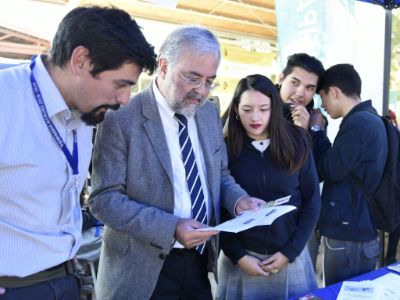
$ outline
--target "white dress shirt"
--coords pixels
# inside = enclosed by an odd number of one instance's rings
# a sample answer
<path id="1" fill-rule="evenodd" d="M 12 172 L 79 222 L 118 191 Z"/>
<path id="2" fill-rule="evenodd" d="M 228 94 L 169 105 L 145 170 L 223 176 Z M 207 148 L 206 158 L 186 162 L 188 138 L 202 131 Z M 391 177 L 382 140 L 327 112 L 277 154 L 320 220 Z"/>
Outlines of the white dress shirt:
<path id="1" fill-rule="evenodd" d="M 48 114 L 71 153 L 74 144 L 72 130 L 76 129 L 77 133 L 79 161 L 79 176 L 75 178 L 67 159 L 47 127 L 33 93 L 29 77 L 31 72 L 28 64 L 0 71 L 0 231 L 0 276 L 15 276 L 24 277 L 59 264 L 73 257 L 80 246 L 82 220 L 79 202 L 79 195 L 84 183 L 91 157 L 92 145 L 92 128 L 83 124 L 78 113 L 70 110 L 66 104 L 43 64 L 41 57 L 37 57 L 33 74 L 39 86 Z"/>
<path id="2" fill-rule="evenodd" d="M 155 79 L 152 84 L 153 90 L 157 103 L 158 108 L 166 137 L 171 160 L 174 183 L 174 215 L 184 218 L 192 218 L 191 201 L 190 195 L 187 183 L 185 170 L 182 157 L 179 141 L 179 124 L 174 116 L 175 112 L 171 109 L 163 95 L 159 92 Z M 207 208 L 207 213 L 210 217 L 209 191 L 208 190 L 206 178 L 206 170 L 203 153 L 201 147 L 198 136 L 197 127 L 196 123 L 193 117 L 188 118 L 188 132 L 192 145 L 198 169 Z M 184 246 L 177 242 L 175 246 L 181 248 Z"/>

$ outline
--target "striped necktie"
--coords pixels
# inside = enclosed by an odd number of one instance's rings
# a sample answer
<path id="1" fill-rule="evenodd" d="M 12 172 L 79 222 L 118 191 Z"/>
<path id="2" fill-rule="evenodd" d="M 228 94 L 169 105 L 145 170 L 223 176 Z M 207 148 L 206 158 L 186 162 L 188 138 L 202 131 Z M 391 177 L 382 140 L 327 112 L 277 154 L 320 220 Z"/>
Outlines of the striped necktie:
<path id="1" fill-rule="evenodd" d="M 207 210 L 201 183 L 193 149 L 191 141 L 188 132 L 187 124 L 188 122 L 186 117 L 180 114 L 174 114 L 177 120 L 179 125 L 179 141 L 182 154 L 182 158 L 184 165 L 186 176 L 187 183 L 190 195 L 191 201 L 192 215 L 194 219 L 202 223 L 207 225 Z M 204 252 L 205 244 L 196 246 L 196 250 L 201 254 Z"/>

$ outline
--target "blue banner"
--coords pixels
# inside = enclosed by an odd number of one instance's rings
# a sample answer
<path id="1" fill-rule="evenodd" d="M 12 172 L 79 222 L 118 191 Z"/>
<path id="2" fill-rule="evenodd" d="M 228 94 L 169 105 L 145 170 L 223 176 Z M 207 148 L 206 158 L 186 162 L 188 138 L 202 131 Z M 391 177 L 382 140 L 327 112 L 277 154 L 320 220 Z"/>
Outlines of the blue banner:
<path id="1" fill-rule="evenodd" d="M 325 13 L 325 1 L 317 0 L 280 0 L 275 2 L 276 8 L 278 35 L 279 50 L 282 68 L 286 63 L 287 57 L 292 54 L 298 52 L 304 52 L 314 56 L 323 61 L 325 57 L 324 45 Z"/>

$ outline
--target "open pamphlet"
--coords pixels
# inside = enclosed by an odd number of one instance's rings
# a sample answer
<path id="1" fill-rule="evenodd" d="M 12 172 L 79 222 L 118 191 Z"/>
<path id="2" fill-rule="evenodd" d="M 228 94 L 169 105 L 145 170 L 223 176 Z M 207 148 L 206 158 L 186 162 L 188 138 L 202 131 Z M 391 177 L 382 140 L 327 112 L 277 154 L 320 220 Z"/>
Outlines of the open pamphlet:
<path id="1" fill-rule="evenodd" d="M 259 210 L 255 211 L 248 210 L 234 218 L 230 220 L 220 224 L 214 227 L 209 227 L 197 229 L 203 231 L 215 230 L 220 231 L 231 232 L 236 233 L 256 226 L 267 225 L 272 224 L 274 220 L 286 213 L 296 209 L 296 207 L 291 205 L 282 205 L 283 203 L 287 203 L 291 197 L 290 195 L 285 197 L 270 201 L 261 206 Z"/>
<path id="2" fill-rule="evenodd" d="M 382 298 L 383 291 L 381 286 L 375 284 L 371 281 L 364 281 L 358 282 L 344 281 L 338 295 L 337 300 L 366 299 L 377 300 Z"/>
<path id="3" fill-rule="evenodd" d="M 362 299 L 381 300 L 400 300 L 400 276 L 394 273 L 389 273 L 384 275 L 373 280 L 368 280 L 357 282 L 348 281 L 344 281 L 338 295 L 337 300 L 352 300 L 350 299 L 358 300 Z"/>
<path id="4" fill-rule="evenodd" d="M 387 266 L 388 269 L 398 273 L 400 274 L 400 263 L 396 263 L 398 264 L 395 264 Z"/>

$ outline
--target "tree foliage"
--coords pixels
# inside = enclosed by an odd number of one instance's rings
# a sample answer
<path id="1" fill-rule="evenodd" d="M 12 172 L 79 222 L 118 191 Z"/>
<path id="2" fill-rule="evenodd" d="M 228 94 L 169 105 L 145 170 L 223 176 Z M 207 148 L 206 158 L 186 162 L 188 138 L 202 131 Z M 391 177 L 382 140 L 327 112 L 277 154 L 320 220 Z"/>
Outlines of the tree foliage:
<path id="1" fill-rule="evenodd" d="M 391 67 L 390 86 L 391 90 L 397 90 L 400 94 L 400 9 L 393 9 L 392 26 L 392 34 L 391 57 Z"/>

